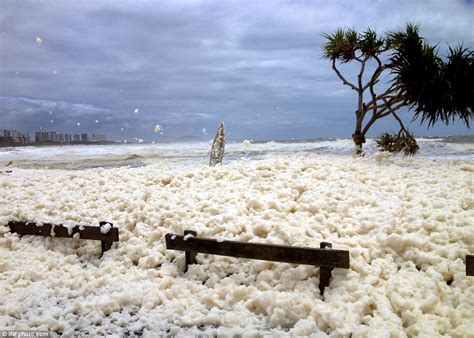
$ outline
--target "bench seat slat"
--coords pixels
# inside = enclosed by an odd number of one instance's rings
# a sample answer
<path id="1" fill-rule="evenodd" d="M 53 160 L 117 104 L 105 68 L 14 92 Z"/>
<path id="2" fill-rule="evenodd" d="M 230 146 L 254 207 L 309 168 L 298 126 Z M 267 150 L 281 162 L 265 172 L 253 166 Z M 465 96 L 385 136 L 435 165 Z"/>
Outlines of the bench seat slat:
<path id="1" fill-rule="evenodd" d="M 224 241 L 220 242 L 214 239 L 190 237 L 185 241 L 183 235 L 173 234 L 168 233 L 165 237 L 167 249 L 186 251 L 244 258 L 291 263 L 312 265 L 326 267 L 342 268 L 349 269 L 349 252 L 345 250 L 330 250 L 315 248 L 308 248 L 291 246 L 229 241 Z"/>
<path id="2" fill-rule="evenodd" d="M 85 239 L 115 242 L 119 240 L 118 233 L 118 228 L 112 226 L 109 231 L 105 234 L 100 231 L 100 227 L 84 226 L 77 225 L 73 227 L 70 234 L 68 228 L 62 225 L 54 225 L 54 229 L 55 237 L 72 238 L 77 233 L 79 233 L 79 239 Z M 53 237 L 51 234 L 53 224 L 46 223 L 41 226 L 37 226 L 35 223 L 17 222 L 9 222 L 10 231 L 22 235 L 36 235 L 48 237 Z M 80 230 L 81 227 L 84 230 Z"/>

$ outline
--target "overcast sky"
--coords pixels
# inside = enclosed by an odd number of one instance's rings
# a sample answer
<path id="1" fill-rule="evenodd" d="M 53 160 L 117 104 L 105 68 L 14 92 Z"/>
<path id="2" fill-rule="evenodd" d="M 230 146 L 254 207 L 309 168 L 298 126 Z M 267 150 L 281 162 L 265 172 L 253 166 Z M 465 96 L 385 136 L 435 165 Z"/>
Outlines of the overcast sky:
<path id="1" fill-rule="evenodd" d="M 332 32 L 339 27 L 374 28 L 380 33 L 403 28 L 408 20 L 420 24 L 421 34 L 444 51 L 448 43 L 453 46 L 461 42 L 473 49 L 473 2 L 452 0 L 428 1 L 243 1 L 65 1 L 14 1 L 0 0 L 0 128 L 13 128 L 32 133 L 38 129 L 68 132 L 103 133 L 113 139 L 173 140 L 185 135 L 211 139 L 220 121 L 224 121 L 229 138 L 253 140 L 330 137 L 350 137 L 353 131 L 356 100 L 355 93 L 340 83 L 327 61 L 322 59 L 323 32 Z M 418 135 L 472 134 L 461 124 L 429 129 L 415 121 L 409 127 Z M 396 128 L 396 124 L 389 117 L 375 124 L 369 136 L 377 135 L 383 130 Z M 153 132 L 157 122 L 164 127 L 163 135 Z M 410 113 L 403 110 L 402 115 L 405 121 L 410 122 Z"/>

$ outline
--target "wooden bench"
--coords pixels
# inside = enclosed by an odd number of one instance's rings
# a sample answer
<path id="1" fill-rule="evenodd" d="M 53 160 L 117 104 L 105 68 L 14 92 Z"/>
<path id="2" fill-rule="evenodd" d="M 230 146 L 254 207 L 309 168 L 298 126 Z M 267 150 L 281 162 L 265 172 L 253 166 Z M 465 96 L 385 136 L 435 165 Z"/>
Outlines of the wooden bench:
<path id="1" fill-rule="evenodd" d="M 466 255 L 466 275 L 470 276 L 474 276 L 474 255 Z"/>
<path id="2" fill-rule="evenodd" d="M 79 225 L 75 225 L 72 227 L 67 227 L 61 224 L 49 224 L 37 225 L 36 223 L 26 222 L 18 222 L 12 221 L 7 224 L 10 228 L 10 232 L 19 234 L 20 236 L 27 235 L 34 235 L 48 237 L 54 237 L 73 238 L 75 234 L 79 234 L 75 238 L 101 241 L 101 257 L 104 252 L 110 249 L 113 243 L 119 241 L 118 227 L 113 227 L 113 224 L 109 222 L 100 222 L 98 227 Z M 101 233 L 101 227 L 108 223 L 111 225 L 110 229 L 105 233 Z"/>
<path id="3" fill-rule="evenodd" d="M 167 249 L 185 251 L 185 271 L 187 271 L 188 265 L 196 263 L 196 257 L 197 253 L 202 253 L 243 258 L 311 265 L 320 267 L 320 281 L 319 288 L 322 295 L 325 287 L 329 285 L 332 270 L 335 268 L 341 268 L 348 269 L 350 265 L 349 251 L 345 250 L 332 250 L 332 243 L 324 242 L 320 242 L 320 248 L 310 248 L 290 246 L 230 241 L 218 241 L 214 239 L 204 238 L 197 238 L 197 233 L 194 231 L 186 230 L 183 235 L 173 234 L 169 233 L 165 235 Z"/>

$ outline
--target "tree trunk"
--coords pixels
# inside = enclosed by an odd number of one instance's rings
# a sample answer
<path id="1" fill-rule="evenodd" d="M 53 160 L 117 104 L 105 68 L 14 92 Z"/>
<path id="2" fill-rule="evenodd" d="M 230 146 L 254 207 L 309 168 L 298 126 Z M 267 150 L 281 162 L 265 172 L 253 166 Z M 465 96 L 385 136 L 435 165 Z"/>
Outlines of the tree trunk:
<path id="1" fill-rule="evenodd" d="M 363 156 L 362 146 L 366 141 L 364 136 L 362 133 L 362 128 L 363 112 L 359 111 L 356 111 L 356 127 L 354 133 L 352 134 L 352 138 L 354 142 L 355 146 L 355 156 Z"/>

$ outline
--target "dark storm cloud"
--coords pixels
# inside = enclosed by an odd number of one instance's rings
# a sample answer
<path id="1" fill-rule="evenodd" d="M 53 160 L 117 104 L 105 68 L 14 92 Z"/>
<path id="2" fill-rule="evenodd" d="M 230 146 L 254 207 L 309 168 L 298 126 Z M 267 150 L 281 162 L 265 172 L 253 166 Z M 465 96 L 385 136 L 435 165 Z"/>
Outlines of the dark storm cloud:
<path id="1" fill-rule="evenodd" d="M 59 2 L 55 1 L 28 2 L 0 1 L 0 128 L 14 128 L 31 132 L 40 127 L 69 132 L 103 132 L 116 139 L 135 138 L 171 140 L 184 135 L 205 137 L 200 130 L 205 127 L 212 136 L 218 123 L 223 119 L 231 138 L 275 139 L 298 137 L 346 137 L 351 134 L 355 97 L 349 89 L 342 87 L 326 61 L 321 60 L 322 32 L 330 32 L 341 26 L 362 29 L 371 26 L 382 32 L 402 28 L 407 21 L 420 23 L 423 35 L 431 42 L 439 43 L 440 49 L 459 42 L 472 46 L 472 4 L 459 1 L 368 1 L 362 5 L 357 1 L 326 2 L 321 1 L 241 1 L 112 2 L 106 1 Z M 437 128 L 431 132 L 452 133 L 464 132 L 463 128 Z M 158 135 L 152 132 L 157 122 L 165 127 L 165 135 Z M 374 131 L 391 126 L 390 122 L 383 122 Z M 415 123 L 414 131 L 426 132 Z M 40 46 L 35 41 L 36 36 L 44 40 Z"/>

